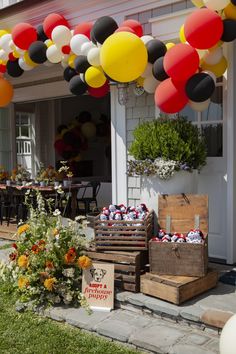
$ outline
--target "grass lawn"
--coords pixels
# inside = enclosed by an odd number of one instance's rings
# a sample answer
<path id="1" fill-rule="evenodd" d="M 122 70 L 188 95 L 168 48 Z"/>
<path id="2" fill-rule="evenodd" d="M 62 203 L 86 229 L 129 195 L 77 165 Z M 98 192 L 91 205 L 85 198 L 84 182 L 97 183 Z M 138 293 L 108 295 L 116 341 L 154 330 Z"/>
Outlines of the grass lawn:
<path id="1" fill-rule="evenodd" d="M 29 312 L 23 313 L 19 313 L 15 311 L 15 300 L 14 295 L 4 292 L 4 285 L 0 283 L 0 354 L 51 354 L 100 354 L 133 354 L 138 352 L 99 338 L 94 335 L 86 334 L 75 328 L 68 325 L 56 322 Z"/>

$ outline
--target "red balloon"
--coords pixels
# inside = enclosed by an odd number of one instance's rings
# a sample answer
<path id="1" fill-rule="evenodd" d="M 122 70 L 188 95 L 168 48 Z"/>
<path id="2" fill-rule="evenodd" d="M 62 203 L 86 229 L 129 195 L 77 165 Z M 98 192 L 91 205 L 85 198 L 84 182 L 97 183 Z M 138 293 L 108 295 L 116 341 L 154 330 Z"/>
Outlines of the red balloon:
<path id="1" fill-rule="evenodd" d="M 109 81 L 106 81 L 104 85 L 98 88 L 96 88 L 88 87 L 88 92 L 91 96 L 96 98 L 100 98 L 106 95 L 109 91 L 110 90 Z"/>
<path id="2" fill-rule="evenodd" d="M 185 83 L 181 82 L 176 83 L 170 78 L 168 78 L 160 83 L 157 87 L 155 93 L 155 103 L 160 109 L 161 110 L 166 113 L 174 113 L 178 112 L 183 109 L 188 102 L 188 97 L 186 96 L 185 89 Z"/>
<path id="3" fill-rule="evenodd" d="M 43 23 L 43 29 L 48 38 L 51 38 L 51 34 L 53 30 L 56 26 L 62 25 L 68 27 L 69 29 L 69 25 L 68 22 L 62 15 L 54 13 L 52 13 L 46 17 Z"/>
<path id="4" fill-rule="evenodd" d="M 136 34 L 134 30 L 131 28 L 127 26 L 126 27 L 124 26 L 120 27 L 118 27 L 116 31 L 115 32 L 115 33 L 120 32 L 129 32 L 135 34 Z"/>
<path id="5" fill-rule="evenodd" d="M 192 46 L 198 49 L 207 49 L 213 47 L 220 39 L 223 33 L 223 22 L 220 16 L 215 12 L 207 8 L 202 8 L 195 11 L 190 15 L 187 18 L 184 24 L 184 32 L 187 42 Z"/>
<path id="6" fill-rule="evenodd" d="M 174 80 L 178 80 L 182 81 L 186 80 L 194 74 L 195 74 L 199 66 L 199 56 L 197 52 L 194 48 L 187 44 L 180 43 L 174 46 L 165 54 L 163 63 L 165 72 Z"/>
<path id="7" fill-rule="evenodd" d="M 135 34 L 140 37 L 144 36 L 143 35 L 143 29 L 141 23 L 137 21 L 132 19 L 128 19 L 121 23 L 120 27 L 128 27 L 134 30 Z"/>
<path id="8" fill-rule="evenodd" d="M 62 47 L 61 50 L 63 54 L 70 54 L 71 50 L 71 47 L 68 45 L 66 45 Z"/>
<path id="9" fill-rule="evenodd" d="M 32 43 L 33 42 L 37 40 L 37 32 L 35 28 L 31 25 L 27 23 L 19 23 L 13 28 L 12 33 L 12 38 L 15 45 L 21 49 L 26 50 L 27 50 Z"/>
<path id="10" fill-rule="evenodd" d="M 74 35 L 78 34 L 82 34 L 89 38 L 90 40 L 90 33 L 93 26 L 93 23 L 91 22 L 85 22 L 83 23 L 82 23 L 76 26 L 74 30 Z"/>
<path id="11" fill-rule="evenodd" d="M 6 71 L 6 65 L 2 64 L 0 64 L 0 73 L 5 73 Z"/>

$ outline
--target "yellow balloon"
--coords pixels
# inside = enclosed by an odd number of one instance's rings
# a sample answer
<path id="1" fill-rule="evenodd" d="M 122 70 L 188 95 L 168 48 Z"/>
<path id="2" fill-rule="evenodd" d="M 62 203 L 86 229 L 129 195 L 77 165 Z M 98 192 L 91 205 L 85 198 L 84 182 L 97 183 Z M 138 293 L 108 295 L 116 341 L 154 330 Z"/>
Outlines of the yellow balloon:
<path id="1" fill-rule="evenodd" d="M 25 52 L 24 55 L 24 60 L 26 64 L 32 67 L 36 67 L 38 64 L 32 61 L 29 56 L 28 52 Z"/>
<path id="2" fill-rule="evenodd" d="M 87 84 L 91 87 L 96 88 L 98 88 L 104 85 L 107 79 L 106 78 L 101 68 L 102 67 L 94 67 L 92 66 L 88 68 L 85 73 L 85 80 Z"/>
<path id="3" fill-rule="evenodd" d="M 204 61 L 201 65 L 202 70 L 205 70 L 213 72 L 217 78 L 221 77 L 223 75 L 227 68 L 228 64 L 226 58 L 223 56 L 219 63 L 218 63 L 214 65 L 210 65 L 205 62 Z"/>
<path id="4" fill-rule="evenodd" d="M 13 56 L 16 58 L 20 58 L 20 54 L 15 50 L 13 52 Z"/>
<path id="5" fill-rule="evenodd" d="M 175 43 L 169 42 L 165 44 L 167 49 L 167 51 L 173 47 L 174 45 L 175 47 Z"/>
<path id="6" fill-rule="evenodd" d="M 101 65 L 105 73 L 112 79 L 121 82 L 128 82 L 136 80 L 144 71 L 146 67 L 148 58 L 147 50 L 145 45 L 141 39 L 133 33 L 127 32 L 117 32 L 108 37 L 103 44 L 101 48 L 100 55 L 100 59 Z"/>
<path id="7" fill-rule="evenodd" d="M 74 62 L 76 58 L 76 56 L 77 55 L 73 54 L 69 56 L 68 63 L 69 66 L 74 69 Z"/>
<path id="8" fill-rule="evenodd" d="M 44 42 L 48 49 L 51 45 L 53 45 L 54 44 L 52 40 L 48 39 Z"/>
<path id="9" fill-rule="evenodd" d="M 203 7 L 204 6 L 206 5 L 204 4 L 203 0 L 191 0 L 194 5 L 199 8 Z"/>
<path id="10" fill-rule="evenodd" d="M 10 33 L 6 30 L 0 30 L 0 38 L 4 35 Z"/>
<path id="11" fill-rule="evenodd" d="M 137 84 L 138 85 L 142 87 L 143 87 L 144 79 L 143 77 L 140 77 L 136 80 Z"/>
<path id="12" fill-rule="evenodd" d="M 179 33 L 179 37 L 181 42 L 184 43 L 186 42 L 186 40 L 184 32 L 184 24 L 183 24 L 180 29 Z"/>
<path id="13" fill-rule="evenodd" d="M 234 5 L 230 2 L 224 9 L 224 13 L 226 18 L 229 19 L 236 20 L 236 6 Z"/>

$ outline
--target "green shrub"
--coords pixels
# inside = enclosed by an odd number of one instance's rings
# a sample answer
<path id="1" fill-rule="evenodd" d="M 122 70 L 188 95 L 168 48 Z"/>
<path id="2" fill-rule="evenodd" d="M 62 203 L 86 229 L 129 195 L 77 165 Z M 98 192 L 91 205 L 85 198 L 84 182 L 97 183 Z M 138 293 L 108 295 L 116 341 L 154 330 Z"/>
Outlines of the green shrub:
<path id="1" fill-rule="evenodd" d="M 159 116 L 161 117 L 150 122 L 145 122 L 139 125 L 134 131 L 134 140 L 131 145 L 129 152 L 136 160 L 144 160 L 149 159 L 154 161 L 155 159 L 160 158 L 167 160 L 171 160 L 179 162 L 180 164 L 184 164 L 191 169 L 200 169 L 206 162 L 206 148 L 204 140 L 199 131 L 200 130 L 184 117 L 170 118 Z"/>

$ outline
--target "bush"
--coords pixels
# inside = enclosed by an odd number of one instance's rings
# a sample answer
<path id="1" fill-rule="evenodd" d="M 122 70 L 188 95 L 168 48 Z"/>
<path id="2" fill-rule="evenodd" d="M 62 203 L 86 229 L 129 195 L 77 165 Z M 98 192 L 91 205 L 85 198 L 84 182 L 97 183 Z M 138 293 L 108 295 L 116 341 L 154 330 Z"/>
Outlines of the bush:
<path id="1" fill-rule="evenodd" d="M 206 148 L 205 143 L 197 127 L 195 126 L 184 117 L 179 117 L 175 119 L 159 116 L 161 117 L 150 122 L 145 122 L 139 125 L 134 131 L 134 140 L 130 148 L 129 152 L 136 160 L 140 160 L 142 161 L 148 159 L 153 161 L 159 158 L 167 161 L 171 160 L 176 162 L 180 165 L 184 165 L 189 169 L 199 169 L 206 164 Z"/>

